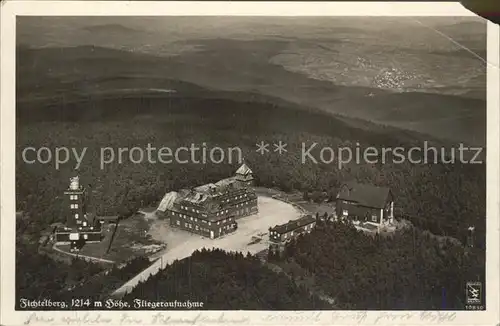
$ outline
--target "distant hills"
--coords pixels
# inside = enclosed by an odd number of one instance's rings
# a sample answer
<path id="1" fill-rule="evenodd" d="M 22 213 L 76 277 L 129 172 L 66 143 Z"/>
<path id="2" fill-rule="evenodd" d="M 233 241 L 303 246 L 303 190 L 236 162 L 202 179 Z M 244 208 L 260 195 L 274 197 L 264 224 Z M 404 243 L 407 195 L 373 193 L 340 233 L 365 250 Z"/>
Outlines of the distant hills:
<path id="1" fill-rule="evenodd" d="M 104 24 L 100 25 L 88 26 L 83 27 L 83 30 L 91 32 L 106 33 L 120 33 L 125 32 L 129 33 L 134 32 L 138 32 L 135 29 L 121 25 L 122 24 Z"/>
<path id="2" fill-rule="evenodd" d="M 269 63 L 268 57 L 272 55 L 273 47 L 283 47 L 274 41 L 246 42 L 242 48 L 239 41 L 216 40 L 214 44 L 202 42 L 205 46 L 204 50 L 173 57 L 166 57 L 87 45 L 74 47 L 33 49 L 25 46 L 18 46 L 17 74 L 17 91 L 19 104 L 35 100 L 64 98 L 68 102 L 73 96 L 77 98 L 115 92 L 120 89 L 133 89 L 148 92 L 152 89 L 174 89 L 180 92 L 187 86 L 190 92 L 208 90 L 224 91 L 229 98 L 231 92 L 256 94 L 277 101 L 284 101 L 309 110 L 313 109 L 390 126 L 416 131 L 452 141 L 479 144 L 485 144 L 486 100 L 468 97 L 415 92 L 394 93 L 384 90 L 365 87 L 336 85 L 329 82 L 309 78 L 305 75 L 288 71 Z M 107 25 L 101 28 L 121 29 L 114 25 Z M 471 88 L 468 92 L 477 91 Z"/>

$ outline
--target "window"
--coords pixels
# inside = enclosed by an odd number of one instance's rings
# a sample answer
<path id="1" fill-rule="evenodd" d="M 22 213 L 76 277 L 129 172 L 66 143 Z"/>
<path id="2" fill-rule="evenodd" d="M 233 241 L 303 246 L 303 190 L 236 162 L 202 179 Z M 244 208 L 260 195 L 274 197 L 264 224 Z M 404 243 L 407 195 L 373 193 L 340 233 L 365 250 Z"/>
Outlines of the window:
<path id="1" fill-rule="evenodd" d="M 180 225 L 180 221 L 178 220 L 177 219 L 176 223 L 179 227 Z"/>
<path id="2" fill-rule="evenodd" d="M 209 220 L 208 224 L 211 225 L 211 222 Z"/>
<path id="3" fill-rule="evenodd" d="M 343 209 L 342 214 L 343 216 L 347 216 L 348 214 L 348 210 Z"/>
<path id="4" fill-rule="evenodd" d="M 197 224 L 195 227 L 196 230 L 199 230 L 199 226 Z"/>
<path id="5" fill-rule="evenodd" d="M 373 222 L 377 222 L 377 215 L 375 214 L 372 215 L 372 220 Z"/>
<path id="6" fill-rule="evenodd" d="M 84 234 L 83 237 L 84 239 L 88 239 L 88 235 L 86 234 Z"/>
<path id="7" fill-rule="evenodd" d="M 77 208 L 78 210 L 78 204 L 74 204 L 76 210 Z"/>
<path id="8" fill-rule="evenodd" d="M 87 222 L 85 220 L 82 224 L 84 227 L 87 226 Z"/>
<path id="9" fill-rule="evenodd" d="M 79 214 L 77 212 L 75 215 L 75 219 L 78 219 L 79 218 Z"/>

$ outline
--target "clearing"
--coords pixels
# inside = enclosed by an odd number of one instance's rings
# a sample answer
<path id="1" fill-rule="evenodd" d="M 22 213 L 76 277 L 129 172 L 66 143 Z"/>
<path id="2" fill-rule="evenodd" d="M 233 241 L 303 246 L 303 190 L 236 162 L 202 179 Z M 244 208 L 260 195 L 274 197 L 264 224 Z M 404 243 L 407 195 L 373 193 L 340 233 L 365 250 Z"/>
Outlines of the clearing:
<path id="1" fill-rule="evenodd" d="M 258 201 L 259 213 L 255 215 L 242 218 L 238 220 L 238 227 L 237 231 L 214 240 L 190 233 L 190 232 L 170 227 L 168 220 L 157 220 L 153 222 L 149 231 L 152 239 L 158 241 L 163 241 L 167 246 L 166 248 L 154 263 L 122 286 L 113 293 L 116 296 L 121 296 L 129 292 L 140 282 L 144 281 L 174 261 L 183 259 L 189 256 L 195 251 L 204 248 L 219 248 L 228 251 L 234 251 L 255 254 L 268 248 L 268 239 L 267 235 L 269 227 L 288 222 L 288 221 L 297 219 L 302 216 L 302 212 L 292 205 L 277 199 L 265 196 L 259 196 Z"/>

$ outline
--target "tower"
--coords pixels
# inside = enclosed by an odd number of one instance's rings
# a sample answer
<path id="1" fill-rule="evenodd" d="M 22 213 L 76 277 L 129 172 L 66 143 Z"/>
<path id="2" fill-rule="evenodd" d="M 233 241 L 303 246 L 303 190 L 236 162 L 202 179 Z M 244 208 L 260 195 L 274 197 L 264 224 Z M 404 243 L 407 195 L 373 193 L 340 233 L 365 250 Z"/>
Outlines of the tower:
<path id="1" fill-rule="evenodd" d="M 79 177 L 77 176 L 70 178 L 70 183 L 68 189 L 64 192 L 65 196 L 65 201 L 68 213 L 67 221 L 66 225 L 74 230 L 78 227 L 87 226 L 88 222 L 86 216 L 86 195 L 85 188 L 79 184 Z"/>
<path id="2" fill-rule="evenodd" d="M 238 181 L 241 185 L 246 186 L 248 187 L 253 185 L 254 180 L 253 176 L 253 172 L 244 162 L 238 169 L 235 174 L 235 178 L 234 179 Z"/>

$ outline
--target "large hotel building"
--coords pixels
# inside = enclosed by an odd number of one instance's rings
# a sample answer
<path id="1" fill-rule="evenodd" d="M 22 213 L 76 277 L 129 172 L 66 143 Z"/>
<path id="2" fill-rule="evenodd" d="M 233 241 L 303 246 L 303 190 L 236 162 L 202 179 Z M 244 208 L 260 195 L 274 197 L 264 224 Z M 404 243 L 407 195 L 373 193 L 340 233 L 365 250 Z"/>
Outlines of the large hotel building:
<path id="1" fill-rule="evenodd" d="M 169 218 L 171 226 L 183 229 L 213 239 L 234 231 L 237 229 L 237 219 L 246 216 L 258 213 L 257 197 L 253 188 L 253 175 L 251 169 L 244 163 L 236 172 L 234 176 L 217 182 L 204 185 L 191 189 L 184 189 L 177 192 L 172 191 L 166 194 L 159 205 L 157 212 L 161 214 L 164 218 Z"/>

